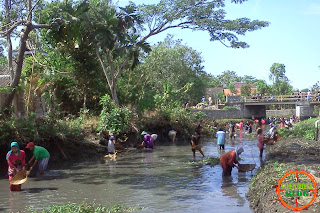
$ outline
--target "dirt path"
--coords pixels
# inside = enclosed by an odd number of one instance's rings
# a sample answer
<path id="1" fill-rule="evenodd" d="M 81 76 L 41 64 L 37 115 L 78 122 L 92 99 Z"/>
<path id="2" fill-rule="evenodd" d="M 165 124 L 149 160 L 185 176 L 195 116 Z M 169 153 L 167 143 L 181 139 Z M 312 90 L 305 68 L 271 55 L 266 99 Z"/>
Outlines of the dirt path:
<path id="1" fill-rule="evenodd" d="M 275 145 L 267 147 L 268 154 L 266 158 L 266 162 L 264 166 L 260 168 L 252 180 L 249 192 L 247 194 L 247 198 L 251 203 L 250 205 L 254 212 L 279 212 L 284 213 L 293 211 L 284 207 L 277 198 L 276 190 L 276 186 L 280 177 L 289 170 L 300 169 L 307 171 L 315 177 L 319 187 L 320 185 L 320 142 L 313 141 L 297 138 L 293 139 L 289 138 L 280 141 Z M 319 212 L 320 206 L 320 196 L 318 192 L 318 196 L 313 205 L 308 209 L 301 212 Z M 303 197 L 298 198 L 299 207 L 305 205 L 312 199 L 309 197 Z M 285 197 L 284 200 L 287 203 L 292 203 L 297 199 L 294 197 Z"/>

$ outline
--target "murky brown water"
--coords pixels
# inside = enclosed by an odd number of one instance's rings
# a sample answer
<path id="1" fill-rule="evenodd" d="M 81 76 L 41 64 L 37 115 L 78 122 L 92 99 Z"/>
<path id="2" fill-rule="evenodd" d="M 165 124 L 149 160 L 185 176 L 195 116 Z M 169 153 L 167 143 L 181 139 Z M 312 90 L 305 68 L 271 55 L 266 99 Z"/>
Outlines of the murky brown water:
<path id="1" fill-rule="evenodd" d="M 118 204 L 123 204 L 129 207 L 142 206 L 146 208 L 140 212 L 217 212 L 234 213 L 239 212 L 243 213 L 252 212 L 249 207 L 249 203 L 244 196 L 248 190 L 249 181 L 253 174 L 249 173 L 238 173 L 237 169 L 232 170 L 232 177 L 226 179 L 222 178 L 222 172 L 220 164 L 214 167 L 206 166 L 198 166 L 191 164 L 192 154 L 189 145 L 178 145 L 174 144 L 169 146 L 158 146 L 152 151 L 142 151 L 130 150 L 127 155 L 114 162 L 102 160 L 93 162 L 89 161 L 82 163 L 66 163 L 58 169 L 50 169 L 44 177 L 38 178 L 30 178 L 23 186 L 23 192 L 8 192 L 8 179 L 0 179 L 0 211 L 7 211 L 14 212 L 31 207 L 35 209 L 46 208 L 50 205 L 72 202 L 79 203 L 83 201 L 89 202 L 93 201 L 108 207 Z M 245 151 L 241 156 L 243 164 L 256 162 L 259 167 L 258 151 L 256 141 L 238 137 L 235 141 L 226 143 L 226 152 L 242 143 Z M 216 140 L 205 141 L 203 150 L 207 157 L 216 157 L 220 155 L 217 149 Z M 197 152 L 198 159 L 202 156 Z"/>

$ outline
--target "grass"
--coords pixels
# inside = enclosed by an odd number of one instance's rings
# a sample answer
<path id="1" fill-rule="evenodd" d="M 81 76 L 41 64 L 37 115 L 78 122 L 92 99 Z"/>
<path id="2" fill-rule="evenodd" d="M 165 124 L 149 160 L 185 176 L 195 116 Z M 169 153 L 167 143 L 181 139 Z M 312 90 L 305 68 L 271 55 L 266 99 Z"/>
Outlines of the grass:
<path id="1" fill-rule="evenodd" d="M 214 166 L 220 163 L 220 162 L 219 158 L 211 157 L 207 157 L 209 158 L 205 158 L 195 162 L 193 161 L 189 161 L 188 164 L 197 165 L 207 165 Z"/>
<path id="2" fill-rule="evenodd" d="M 105 208 L 104 206 L 95 204 L 96 203 L 83 203 L 79 204 L 71 203 L 67 203 L 69 204 L 56 205 L 50 206 L 49 209 L 45 209 L 40 211 L 35 210 L 31 208 L 28 209 L 28 212 L 37 213 L 88 213 L 122 213 L 133 212 L 135 211 L 145 209 L 142 207 L 126 207 L 125 205 L 121 205 L 119 204 L 114 206 L 110 208 Z"/>

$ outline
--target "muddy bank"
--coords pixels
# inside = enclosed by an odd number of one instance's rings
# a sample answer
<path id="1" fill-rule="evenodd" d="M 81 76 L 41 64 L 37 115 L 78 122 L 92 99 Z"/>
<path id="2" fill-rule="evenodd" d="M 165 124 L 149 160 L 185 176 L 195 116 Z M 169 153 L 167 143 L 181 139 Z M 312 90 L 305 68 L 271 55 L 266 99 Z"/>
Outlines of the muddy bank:
<path id="1" fill-rule="evenodd" d="M 264 166 L 260 168 L 253 178 L 249 191 L 246 196 L 250 202 L 250 207 L 256 212 L 293 212 L 285 207 L 278 200 L 276 192 L 276 186 L 280 177 L 289 170 L 300 169 L 307 171 L 315 177 L 319 187 L 320 181 L 320 143 L 315 141 L 311 141 L 304 139 L 294 138 L 280 140 L 276 145 L 270 146 L 267 149 L 268 153 L 266 158 L 266 162 Z M 320 198 L 318 193 L 318 197 L 313 205 L 308 209 L 303 212 L 319 212 L 320 206 Z M 298 199 L 299 206 L 305 206 L 310 200 L 310 198 L 304 197 L 303 196 Z M 287 203 L 294 203 L 296 197 L 284 197 L 284 201 Z"/>

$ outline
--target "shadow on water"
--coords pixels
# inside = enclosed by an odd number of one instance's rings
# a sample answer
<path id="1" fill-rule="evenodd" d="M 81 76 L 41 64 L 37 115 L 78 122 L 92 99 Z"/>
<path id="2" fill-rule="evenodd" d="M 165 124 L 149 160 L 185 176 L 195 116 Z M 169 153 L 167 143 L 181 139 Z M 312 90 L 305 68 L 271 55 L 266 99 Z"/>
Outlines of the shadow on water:
<path id="1" fill-rule="evenodd" d="M 40 193 L 44 191 L 54 191 L 59 189 L 55 187 L 49 187 L 47 188 L 34 188 L 22 189 L 22 192 L 27 193 Z"/>

